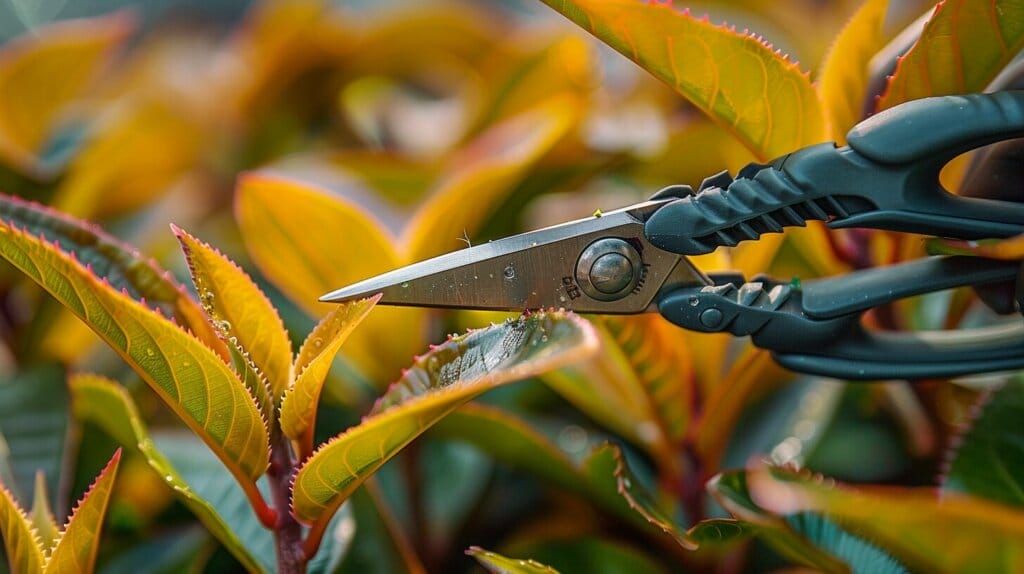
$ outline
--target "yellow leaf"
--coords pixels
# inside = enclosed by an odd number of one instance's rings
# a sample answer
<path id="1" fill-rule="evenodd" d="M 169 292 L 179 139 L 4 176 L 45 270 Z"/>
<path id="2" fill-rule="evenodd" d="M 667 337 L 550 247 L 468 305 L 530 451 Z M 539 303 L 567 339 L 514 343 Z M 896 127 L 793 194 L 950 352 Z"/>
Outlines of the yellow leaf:
<path id="1" fill-rule="evenodd" d="M 13 496 L 4 486 L 0 484 L 0 532 L 4 540 L 6 555 L 12 571 L 24 574 L 39 574 L 42 570 L 44 559 L 43 551 L 40 547 L 38 535 L 27 516 L 18 505 Z"/>
<path id="2" fill-rule="evenodd" d="M 931 19 L 926 23 L 919 39 L 907 53 L 899 59 L 896 69 L 877 105 L 877 110 L 883 110 L 903 102 L 930 96 L 982 92 L 998 74 L 1024 47 L 1024 5 L 1016 0 L 945 0 L 937 4 Z"/>
<path id="3" fill-rule="evenodd" d="M 141 208 L 162 194 L 188 170 L 194 167 L 202 153 L 211 145 L 210 136 L 198 120 L 172 102 L 150 97 L 145 97 L 122 102 L 108 108 L 98 121 L 99 127 L 96 135 L 73 160 L 68 173 L 62 180 L 51 205 L 58 209 L 82 217 L 120 214 Z"/>
<path id="4" fill-rule="evenodd" d="M 569 97 L 557 97 L 494 126 L 456 154 L 438 183 L 434 192 L 418 210 L 403 234 L 400 244 L 408 246 L 406 261 L 419 261 L 466 245 L 459 240 L 469 234 L 473 234 L 540 157 L 562 138 L 577 118 L 575 100 Z"/>
<path id="5" fill-rule="evenodd" d="M 89 574 L 93 572 L 100 539 L 100 533 L 120 459 L 122 450 L 118 449 L 107 465 L 101 472 L 72 513 L 64 530 L 57 541 L 45 565 L 46 574 L 60 574 L 70 572 Z"/>
<path id="6" fill-rule="evenodd" d="M 309 544 L 315 547 L 333 513 L 354 490 L 396 453 L 439 420 L 463 404 L 487 390 L 583 359 L 597 349 L 597 339 L 591 327 L 584 319 L 563 312 L 535 314 L 453 338 L 422 356 L 378 402 L 370 416 L 324 445 L 299 469 L 294 481 L 292 508 L 297 519 L 313 525 Z"/>
<path id="7" fill-rule="evenodd" d="M 122 13 L 100 18 L 77 20 L 53 24 L 37 29 L 33 34 L 13 41 L 0 48 L 0 158 L 23 171 L 42 176 L 46 169 L 39 155 L 67 107 L 85 91 L 114 50 L 128 35 L 133 27 L 132 19 Z"/>
<path id="8" fill-rule="evenodd" d="M 75 259 L 55 247 L 4 223 L 0 223 L 0 254 L 44 288 L 85 322 L 112 347 L 217 455 L 251 496 L 260 497 L 253 482 L 266 470 L 269 460 L 269 440 L 266 427 L 253 398 L 223 360 L 189 333 L 124 293 L 118 293 Z"/>
<path id="9" fill-rule="evenodd" d="M 263 274 L 311 316 L 322 316 L 332 309 L 332 305 L 319 303 L 318 298 L 327 292 L 400 266 L 403 262 L 393 248 L 394 241 L 369 214 L 310 185 L 262 174 L 249 174 L 240 178 L 236 195 L 236 216 L 248 251 Z M 400 365 L 425 346 L 425 311 L 421 309 L 377 308 L 347 342 L 345 353 L 374 382 L 382 384 L 393 379 Z"/>
<path id="10" fill-rule="evenodd" d="M 853 488 L 828 484 L 786 471 L 761 466 L 748 472 L 747 481 L 752 498 L 762 508 L 783 515 L 805 512 L 820 513 L 835 520 L 886 550 L 914 571 L 941 572 L 1019 572 L 1024 570 L 1024 512 L 979 498 L 945 494 L 940 500 L 933 489 L 886 487 Z"/>
<path id="11" fill-rule="evenodd" d="M 866 0 L 846 25 L 834 42 L 823 64 L 818 82 L 818 89 L 829 124 L 829 128 L 832 138 L 841 145 L 845 144 L 845 135 L 863 116 L 865 109 L 864 99 L 869 79 L 869 65 L 871 58 L 884 46 L 883 26 L 888 8 L 888 0 Z"/>
<path id="12" fill-rule="evenodd" d="M 317 325 L 304 342 L 294 365 L 295 380 L 285 394 L 281 404 L 280 426 L 285 435 L 300 442 L 304 449 L 303 456 L 312 453 L 314 423 L 322 386 L 336 354 L 351 333 L 367 315 L 379 299 L 378 295 L 370 298 L 338 305 Z"/>
<path id="13" fill-rule="evenodd" d="M 292 348 L 290 340 L 276 309 L 245 272 L 220 252 L 175 226 L 171 226 L 188 261 L 191 275 L 202 305 L 213 324 L 226 340 L 234 339 L 268 381 L 275 407 L 289 384 L 291 379 Z"/>
<path id="14" fill-rule="evenodd" d="M 549 5 L 671 86 L 722 127 L 730 131 L 762 161 L 826 139 L 825 124 L 819 100 L 806 74 L 758 38 L 693 18 L 687 11 L 677 11 L 670 2 L 641 2 L 634 0 L 544 0 Z"/>

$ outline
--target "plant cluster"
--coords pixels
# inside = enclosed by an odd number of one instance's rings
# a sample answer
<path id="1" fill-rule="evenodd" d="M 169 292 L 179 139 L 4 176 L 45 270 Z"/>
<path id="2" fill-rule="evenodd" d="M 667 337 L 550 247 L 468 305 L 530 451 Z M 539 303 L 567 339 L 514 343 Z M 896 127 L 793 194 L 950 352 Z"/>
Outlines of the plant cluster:
<path id="1" fill-rule="evenodd" d="M 962 381 L 848 383 L 792 375 L 744 340 L 682 332 L 657 316 L 601 317 L 546 310 L 520 315 L 376 307 L 377 297 L 331 307 L 316 300 L 333 288 L 477 241 L 635 202 L 664 184 L 683 183 L 845 135 L 862 117 L 914 98 L 1012 87 L 1020 78 L 1012 63 L 1024 45 L 1024 2 L 951 0 L 938 3 L 838 2 L 732 3 L 729 11 L 769 29 L 817 70 L 813 75 L 754 34 L 692 14 L 668 0 L 544 0 L 574 24 L 543 18 L 514 25 L 475 6 L 440 6 L 373 16 L 312 0 L 255 3 L 235 29 L 160 26 L 144 31 L 128 13 L 46 25 L 0 47 L 0 375 L 0 527 L 7 563 L 13 572 L 126 572 L 231 571 L 309 573 L 460 571 L 477 563 L 493 573 L 769 571 L 795 565 L 831 572 L 1010 572 L 1024 569 L 1024 378 L 1014 374 Z M 810 278 L 948 251 L 1021 260 L 1024 240 L 968 245 L 864 231 L 831 232 L 814 225 L 696 258 L 699 267 Z M 965 289 L 882 308 L 868 318 L 880 329 L 956 327 L 994 320 L 976 292 Z M 954 161 L 942 173 L 946 187 L 998 195 L 993 171 L 1017 150 L 1011 145 Z M 986 303 L 999 308 L 999 293 L 982 293 Z"/>

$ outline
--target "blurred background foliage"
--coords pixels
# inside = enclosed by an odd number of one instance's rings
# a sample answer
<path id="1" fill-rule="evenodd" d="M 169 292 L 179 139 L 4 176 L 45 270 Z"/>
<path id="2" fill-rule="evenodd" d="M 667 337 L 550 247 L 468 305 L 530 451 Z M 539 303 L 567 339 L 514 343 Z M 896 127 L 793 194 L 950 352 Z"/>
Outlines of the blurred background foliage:
<path id="1" fill-rule="evenodd" d="M 326 309 L 314 301 L 324 291 L 404 263 L 501 236 L 635 203 L 668 184 L 690 184 L 758 158 L 667 87 L 539 2 L 262 2 L 3 0 L 0 8 L 0 190 L 94 221 L 184 278 L 187 274 L 168 225 L 172 221 L 217 246 L 247 270 L 275 302 L 292 334 L 306 333 Z M 829 569 L 837 564 L 743 535 L 690 552 L 650 532 L 645 522 L 590 503 L 555 472 L 508 450 L 507 443 L 534 437 L 579 463 L 606 439 L 620 443 L 637 478 L 679 525 L 728 514 L 705 490 L 704 483 L 723 469 L 744 467 L 753 457 L 805 467 L 843 481 L 932 487 L 943 467 L 945 447 L 984 391 L 1003 379 L 856 385 L 791 376 L 743 341 L 680 332 L 655 316 L 630 319 L 596 318 L 605 346 L 598 360 L 493 392 L 478 405 L 445 421 L 380 471 L 380 490 L 355 496 L 345 510 L 338 572 L 463 571 L 474 567 L 461 550 L 476 545 L 538 560 L 569 572 L 769 571 L 800 563 Z M 126 385 L 155 436 L 172 445 L 177 424 L 132 372 L 78 320 L 4 263 L 0 268 L 0 477 L 26 507 L 31 504 L 32 476 L 42 468 L 58 523 L 106 461 L 116 440 L 100 425 L 73 417 L 64 378 L 69 370 L 106 373 Z M 101 551 L 101 572 L 233 571 L 241 568 L 136 453 L 125 452 Z M 316 435 L 326 438 L 355 423 L 413 356 L 449 333 L 503 319 L 499 314 L 378 309 L 345 347 L 328 383 Z M 920 256 L 923 243 L 880 233 L 827 234 L 815 226 L 699 258 L 701 267 L 806 278 Z M 692 13 L 755 31 L 810 72 L 818 70 L 832 41 L 861 3 L 853 0 L 791 0 L 769 3 L 740 0 L 689 4 Z M 910 301 L 875 318 L 884 327 L 955 326 L 985 315 L 967 291 Z M 883 34 L 890 41 L 933 3 L 903 0 L 890 5 Z M 945 175 L 954 188 L 960 170 Z"/>

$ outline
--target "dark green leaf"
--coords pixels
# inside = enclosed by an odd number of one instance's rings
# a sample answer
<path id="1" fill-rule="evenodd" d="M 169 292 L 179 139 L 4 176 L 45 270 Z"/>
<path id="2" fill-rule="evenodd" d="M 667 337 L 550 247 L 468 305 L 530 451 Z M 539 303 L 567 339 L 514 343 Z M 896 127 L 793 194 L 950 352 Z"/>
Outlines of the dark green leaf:
<path id="1" fill-rule="evenodd" d="M 804 536 L 819 548 L 828 552 L 846 562 L 853 573 L 874 574 L 885 574 L 906 573 L 907 571 L 897 560 L 873 544 L 840 528 L 836 523 L 818 514 L 805 512 L 787 516 L 786 521 L 793 529 Z"/>
<path id="2" fill-rule="evenodd" d="M 69 413 L 69 402 L 64 369 L 58 365 L 50 364 L 31 368 L 6 381 L 0 381 L 0 439 L 7 443 L 8 461 L 0 461 L 0 465 L 8 462 L 15 484 L 5 483 L 18 499 L 23 508 L 30 508 L 32 503 L 32 487 L 37 469 L 44 471 L 51 506 L 62 517 L 67 509 L 64 499 L 66 492 L 61 487 L 62 468 L 67 444 Z"/>
<path id="3" fill-rule="evenodd" d="M 983 397 L 978 413 L 970 427 L 961 438 L 959 447 L 950 453 L 950 464 L 942 484 L 943 492 L 962 492 L 1019 507 L 1024 506 L 1024 377 L 1018 375 L 1000 389 Z"/>

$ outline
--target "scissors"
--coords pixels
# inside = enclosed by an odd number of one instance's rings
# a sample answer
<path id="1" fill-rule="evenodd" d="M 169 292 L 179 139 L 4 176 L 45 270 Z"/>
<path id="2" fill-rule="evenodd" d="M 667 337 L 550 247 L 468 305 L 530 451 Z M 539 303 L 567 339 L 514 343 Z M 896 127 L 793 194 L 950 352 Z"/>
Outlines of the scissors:
<path id="1" fill-rule="evenodd" d="M 955 196 L 940 186 L 938 173 L 946 163 L 962 153 L 1001 140 L 1024 136 L 1024 90 L 927 98 L 893 107 L 859 123 L 848 133 L 845 147 L 830 142 L 806 147 L 765 164 L 747 164 L 734 178 L 724 172 L 706 179 L 696 192 L 681 184 L 662 189 L 645 202 L 586 218 L 481 244 L 400 268 L 323 295 L 321 302 L 343 302 L 382 293 L 381 304 L 495 310 L 562 308 L 580 313 L 625 314 L 656 312 L 681 328 L 750 337 L 756 346 L 769 350 L 779 364 L 793 371 L 852 380 L 945 378 L 969 374 L 1024 368 L 1024 323 L 1016 321 L 975 329 L 920 332 L 888 332 L 869 329 L 861 322 L 865 311 L 899 299 L 957 287 L 1015 282 L 1019 311 L 1024 283 L 1021 263 L 963 256 L 938 256 L 797 284 L 759 276 L 747 281 L 733 273 L 703 273 L 686 258 L 816 220 L 825 221 L 830 228 L 871 228 L 968 240 L 1004 238 L 1024 233 L 1024 204 Z"/>

